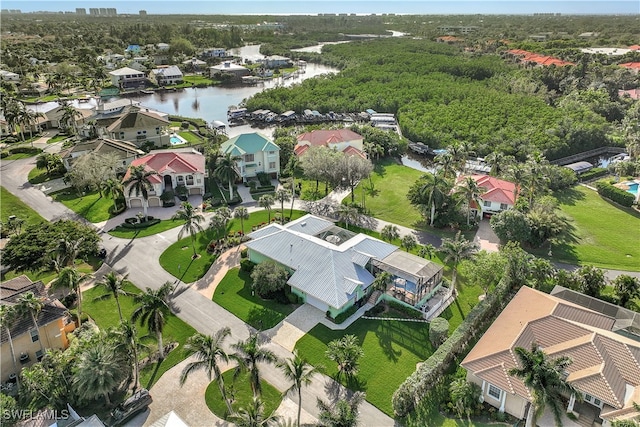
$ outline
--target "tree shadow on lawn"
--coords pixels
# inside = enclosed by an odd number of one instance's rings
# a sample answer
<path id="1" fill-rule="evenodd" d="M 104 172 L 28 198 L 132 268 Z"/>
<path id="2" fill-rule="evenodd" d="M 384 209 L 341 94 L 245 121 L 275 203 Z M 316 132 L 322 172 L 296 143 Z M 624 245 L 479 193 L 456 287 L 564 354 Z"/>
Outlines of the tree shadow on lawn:
<path id="1" fill-rule="evenodd" d="M 287 316 L 275 310 L 265 307 L 261 307 L 254 305 L 249 311 L 246 321 L 248 324 L 259 331 L 270 329 L 274 327 Z"/>
<path id="2" fill-rule="evenodd" d="M 386 176 L 386 167 L 387 165 L 382 162 L 377 162 L 379 163 L 375 163 L 374 168 L 374 170 L 373 170 L 376 175 L 382 178 L 385 176 Z"/>
<path id="3" fill-rule="evenodd" d="M 381 321 L 380 327 L 375 330 L 379 345 L 387 359 L 392 362 L 397 362 L 402 354 L 404 349 L 421 358 L 428 358 L 433 352 L 428 337 L 428 325 L 423 323 L 419 323 L 420 327 L 414 328 L 402 324 L 405 322 L 390 320 L 388 321 Z M 400 350 L 393 350 L 393 343 L 403 348 Z"/>
<path id="4" fill-rule="evenodd" d="M 586 197 L 586 195 L 578 190 L 575 186 L 570 188 L 555 192 L 554 195 L 560 204 L 565 205 L 571 206 L 575 206 L 578 202 L 584 200 Z"/>

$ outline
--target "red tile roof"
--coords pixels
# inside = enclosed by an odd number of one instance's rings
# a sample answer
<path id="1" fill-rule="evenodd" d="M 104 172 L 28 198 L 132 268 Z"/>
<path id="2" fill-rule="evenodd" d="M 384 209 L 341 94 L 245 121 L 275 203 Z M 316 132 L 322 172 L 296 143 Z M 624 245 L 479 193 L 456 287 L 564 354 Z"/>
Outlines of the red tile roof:
<path id="1" fill-rule="evenodd" d="M 205 173 L 205 160 L 204 156 L 200 154 L 179 152 L 161 152 L 159 153 L 153 153 L 134 160 L 130 165 L 133 166 L 145 165 L 145 170 L 157 171 L 159 175 L 174 173 Z M 162 176 L 154 175 L 149 178 L 152 183 L 158 183 L 162 182 Z M 128 169 L 123 180 L 126 180 L 131 175 Z"/>
<path id="2" fill-rule="evenodd" d="M 542 55 L 530 52 L 520 49 L 514 49 L 506 51 L 516 56 L 522 56 L 522 61 L 533 62 L 545 66 L 553 65 L 558 66 L 575 65 L 574 63 L 562 60 L 554 57 Z"/>
<path id="3" fill-rule="evenodd" d="M 361 151 L 358 149 L 352 146 L 347 146 L 346 148 L 341 151 L 348 156 L 352 156 L 356 155 L 361 157 L 365 160 L 367 158 L 366 154 Z"/>
<path id="4" fill-rule="evenodd" d="M 335 144 L 343 142 L 347 142 L 357 140 L 363 140 L 362 136 L 348 129 L 337 129 L 333 130 L 316 130 L 302 134 L 297 137 L 298 142 L 307 142 L 314 146 L 325 146 L 329 144 Z"/>
<path id="5" fill-rule="evenodd" d="M 640 62 L 628 62 L 630 63 L 618 64 L 622 67 L 623 67 L 630 69 L 640 69 Z"/>
<path id="6" fill-rule="evenodd" d="M 620 97 L 629 96 L 630 98 L 635 100 L 640 99 L 640 89 L 636 88 L 638 89 L 624 90 L 620 90 L 619 89 L 618 94 Z"/>
<path id="7" fill-rule="evenodd" d="M 486 175 L 470 175 L 475 180 L 479 187 L 483 188 L 486 192 L 481 195 L 482 200 L 491 201 L 497 203 L 502 203 L 514 206 L 516 199 L 514 193 L 516 186 L 514 183 Z M 464 176 L 460 176 L 457 181 L 459 182 L 464 179 Z"/>
<path id="8" fill-rule="evenodd" d="M 633 45 L 631 46 L 627 47 L 631 50 L 640 50 L 640 45 Z"/>

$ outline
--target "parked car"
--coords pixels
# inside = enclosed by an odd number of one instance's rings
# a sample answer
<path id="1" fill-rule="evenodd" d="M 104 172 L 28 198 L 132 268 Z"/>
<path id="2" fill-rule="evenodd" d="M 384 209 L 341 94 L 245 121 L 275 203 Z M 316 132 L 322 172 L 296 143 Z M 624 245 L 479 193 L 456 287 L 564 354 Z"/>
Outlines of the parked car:
<path id="1" fill-rule="evenodd" d="M 107 425 L 111 427 L 120 426 L 124 424 L 134 416 L 143 410 L 147 408 L 152 401 L 152 398 L 147 389 L 139 389 L 130 397 L 114 409 L 113 409 L 107 422 Z"/>

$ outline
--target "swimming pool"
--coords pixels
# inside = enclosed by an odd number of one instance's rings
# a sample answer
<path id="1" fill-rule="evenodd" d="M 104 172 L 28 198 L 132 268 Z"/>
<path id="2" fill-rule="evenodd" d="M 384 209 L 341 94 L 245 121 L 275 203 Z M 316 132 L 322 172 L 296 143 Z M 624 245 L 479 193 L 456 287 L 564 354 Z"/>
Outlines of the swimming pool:
<path id="1" fill-rule="evenodd" d="M 187 141 L 183 138 L 176 134 L 172 134 L 171 136 L 170 134 L 170 141 L 171 145 L 178 145 L 186 143 Z"/>
<path id="2" fill-rule="evenodd" d="M 637 196 L 638 192 L 638 188 L 640 184 L 636 182 L 628 182 L 626 183 L 625 183 L 629 188 L 625 191 L 629 192 L 635 196 Z"/>

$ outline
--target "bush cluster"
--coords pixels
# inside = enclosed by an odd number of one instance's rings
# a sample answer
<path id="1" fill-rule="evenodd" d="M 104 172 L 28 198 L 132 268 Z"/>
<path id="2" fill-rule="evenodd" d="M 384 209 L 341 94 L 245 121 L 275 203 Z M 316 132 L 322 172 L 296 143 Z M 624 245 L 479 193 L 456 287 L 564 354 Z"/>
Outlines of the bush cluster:
<path id="1" fill-rule="evenodd" d="M 592 169 L 579 175 L 580 181 L 583 182 L 587 181 L 604 176 L 608 175 L 610 173 L 609 172 L 607 168 L 594 168 Z"/>
<path id="2" fill-rule="evenodd" d="M 354 305 L 350 307 L 350 308 L 343 312 L 339 314 L 334 318 L 332 318 L 329 311 L 326 312 L 326 317 L 333 322 L 337 324 L 341 324 L 342 323 L 352 315 L 360 308 L 355 305 Z"/>
<path id="3" fill-rule="evenodd" d="M 249 273 L 251 273 L 255 267 L 257 265 L 247 258 L 241 259 L 240 266 L 240 267 L 242 271 Z"/>
<path id="4" fill-rule="evenodd" d="M 596 187 L 598 192 L 601 197 L 608 199 L 622 206 L 627 207 L 631 207 L 635 200 L 634 195 L 626 191 L 616 187 L 604 181 L 600 181 L 596 183 Z"/>
<path id="5" fill-rule="evenodd" d="M 151 218 L 146 221 L 140 222 L 131 223 L 126 221 L 132 218 L 127 218 L 124 223 L 121 224 L 122 227 L 128 229 L 143 229 L 157 224 L 161 222 L 161 220 L 156 218 Z"/>
<path id="6" fill-rule="evenodd" d="M 419 319 L 423 318 L 422 313 L 416 309 L 407 306 L 401 303 L 391 300 L 387 302 L 389 306 L 396 311 L 401 313 L 409 318 Z"/>

